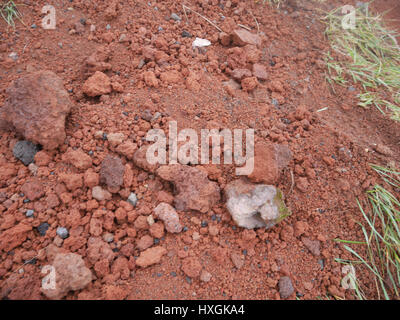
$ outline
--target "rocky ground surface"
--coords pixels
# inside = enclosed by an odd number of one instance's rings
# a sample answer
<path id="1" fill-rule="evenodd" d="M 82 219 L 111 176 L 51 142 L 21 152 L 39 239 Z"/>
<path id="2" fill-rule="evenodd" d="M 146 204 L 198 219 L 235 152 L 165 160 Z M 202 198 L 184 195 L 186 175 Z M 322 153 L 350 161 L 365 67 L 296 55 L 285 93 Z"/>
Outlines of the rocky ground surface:
<path id="1" fill-rule="evenodd" d="M 252 1 L 227 1 L 209 0 L 187 1 L 186 5 L 204 17 L 183 9 L 180 1 L 53 1 L 57 15 L 56 30 L 44 30 L 41 26 L 43 1 L 26 1 L 22 9 L 25 25 L 18 23 L 15 32 L 0 21 L 0 127 L 0 296 L 5 299 L 308 299 L 335 297 L 353 299 L 352 291 L 341 288 L 342 266 L 334 258 L 350 258 L 349 253 L 334 238 L 360 240 L 363 236 L 356 222 L 362 220 L 355 198 L 363 201 L 366 190 L 378 181 L 368 163 L 398 166 L 400 127 L 373 109 L 365 110 L 356 106 L 359 87 L 338 87 L 334 95 L 325 81 L 324 54 L 329 48 L 317 8 L 330 10 L 345 2 L 339 0 L 320 5 L 310 1 L 289 1 L 278 10 Z M 145 157 L 149 142 L 144 138 L 150 129 L 168 130 L 169 121 L 177 121 L 178 128 L 255 129 L 255 171 L 247 177 L 236 177 L 234 165 L 150 165 Z M 366 273 L 358 273 L 359 279 L 367 284 L 368 296 L 374 298 L 373 281 Z M 48 266 L 53 266 L 57 288 L 46 287 Z M 192 48 L 196 37 L 210 40 L 211 45 L 204 48 Z M 379 8 L 399 8 L 394 1 L 376 1 Z"/>

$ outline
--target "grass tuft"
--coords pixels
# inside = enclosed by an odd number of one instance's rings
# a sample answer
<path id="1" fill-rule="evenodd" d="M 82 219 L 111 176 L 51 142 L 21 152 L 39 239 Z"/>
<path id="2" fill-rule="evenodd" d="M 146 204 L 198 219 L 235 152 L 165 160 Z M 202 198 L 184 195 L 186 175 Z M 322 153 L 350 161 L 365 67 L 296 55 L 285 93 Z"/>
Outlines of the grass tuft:
<path id="1" fill-rule="evenodd" d="M 362 92 L 359 96 L 359 106 L 364 107 L 374 106 L 384 113 L 389 112 L 394 120 L 400 121 L 400 48 L 396 40 L 397 33 L 384 28 L 381 15 L 373 16 L 369 13 L 368 6 L 356 9 L 356 24 L 355 29 L 342 29 L 342 22 L 343 16 L 341 12 L 342 7 L 329 12 L 323 19 L 327 25 L 325 32 L 331 44 L 332 49 L 342 57 L 341 61 L 334 60 L 328 52 L 326 56 L 328 72 L 327 78 L 330 84 L 334 82 L 342 86 L 347 85 L 349 81 L 361 84 Z"/>
<path id="2" fill-rule="evenodd" d="M 344 248 L 350 252 L 357 260 L 350 261 L 348 260 L 336 259 L 337 262 L 348 264 L 362 264 L 373 274 L 379 299 L 400 299 L 400 200 L 390 192 L 380 185 L 375 185 L 373 189 L 367 192 L 369 203 L 369 209 L 365 211 L 359 202 L 357 202 L 365 220 L 364 224 L 359 223 L 365 238 L 365 242 L 360 242 L 341 240 L 336 240 L 339 242 L 356 245 L 362 245 L 366 246 L 366 256 L 361 256 L 356 250 L 345 244 Z M 400 189 L 400 172 L 390 169 L 375 165 L 370 165 L 383 179 L 388 184 L 396 189 Z M 355 279 L 351 279 L 355 285 L 355 294 L 360 299 L 367 299 L 361 288 L 361 284 Z"/>
<path id="3" fill-rule="evenodd" d="M 22 16 L 17 7 L 17 4 L 13 3 L 15 2 L 11 0 L 1 4 L 0 5 L 0 14 L 7 24 L 15 29 L 15 20 L 20 20 L 22 23 Z"/>

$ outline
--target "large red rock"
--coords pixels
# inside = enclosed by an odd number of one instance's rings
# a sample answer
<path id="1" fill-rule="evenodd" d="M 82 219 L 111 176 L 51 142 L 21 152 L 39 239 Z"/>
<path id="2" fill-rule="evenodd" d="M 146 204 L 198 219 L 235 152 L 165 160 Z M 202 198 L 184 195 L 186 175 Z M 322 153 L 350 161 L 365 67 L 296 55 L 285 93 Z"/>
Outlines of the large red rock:
<path id="1" fill-rule="evenodd" d="M 175 210 L 170 204 L 162 202 L 154 209 L 154 213 L 156 217 L 163 221 L 165 226 L 166 230 L 171 233 L 180 233 L 182 230 L 182 226 L 179 219 L 179 216 Z"/>
<path id="2" fill-rule="evenodd" d="M 6 187 L 8 184 L 10 179 L 17 175 L 17 170 L 14 164 L 10 163 L 3 163 L 5 164 L 0 164 L 0 187 Z"/>
<path id="3" fill-rule="evenodd" d="M 146 145 L 144 146 L 143 146 L 134 153 L 133 157 L 133 161 L 136 166 L 147 171 L 154 173 L 159 166 L 159 164 L 158 163 L 152 164 L 149 163 L 147 159 L 147 150 L 149 149 L 150 145 Z"/>
<path id="4" fill-rule="evenodd" d="M 42 291 L 49 299 L 60 299 L 67 295 L 68 291 L 74 291 L 84 289 L 92 280 L 92 272 L 85 266 L 85 262 L 80 255 L 73 253 L 60 253 L 55 256 L 54 261 L 52 265 L 54 274 L 54 282 L 51 281 L 51 273 L 47 276 L 49 281 L 49 282 L 44 281 L 44 285 L 42 285 Z"/>
<path id="5" fill-rule="evenodd" d="M 183 80 L 182 75 L 176 70 L 170 70 L 172 71 L 168 71 L 161 73 L 160 78 L 163 83 L 170 84 L 174 84 L 181 83 Z"/>
<path id="6" fill-rule="evenodd" d="M 26 182 L 21 188 L 21 192 L 31 201 L 37 200 L 43 196 L 44 196 L 45 192 L 43 184 L 38 180 L 37 179 L 33 179 L 31 180 Z"/>
<path id="7" fill-rule="evenodd" d="M 42 145 L 44 149 L 54 149 L 63 144 L 66 137 L 65 128 L 65 120 L 71 109 L 72 105 L 68 94 L 63 85 L 63 81 L 54 73 L 50 71 L 39 71 L 22 77 L 14 81 L 10 87 L 6 91 L 7 97 L 3 107 L 0 111 L 0 127 L 11 127 L 17 132 L 24 136 L 25 139 Z"/>
<path id="8" fill-rule="evenodd" d="M 87 257 L 90 263 L 94 264 L 99 261 L 104 259 L 110 262 L 114 259 L 115 255 L 115 254 L 112 250 L 109 244 L 103 241 L 101 238 L 97 237 L 91 237 L 88 239 L 87 246 Z"/>
<path id="9" fill-rule="evenodd" d="M 20 245 L 25 241 L 27 237 L 27 233 L 32 230 L 32 226 L 26 223 L 22 222 L 17 225 L 7 230 L 0 233 L 0 251 L 8 252 Z"/>
<path id="10" fill-rule="evenodd" d="M 182 270 L 187 276 L 191 278 L 195 278 L 199 277 L 202 269 L 202 266 L 197 258 L 193 257 L 188 257 L 182 260 Z"/>
<path id="11" fill-rule="evenodd" d="M 84 84 L 82 89 L 85 94 L 91 97 L 94 97 L 102 95 L 111 93 L 112 90 L 110 78 L 105 74 L 99 71 L 96 71 L 94 75 L 89 78 L 88 78 Z"/>
<path id="12" fill-rule="evenodd" d="M 81 150 L 80 149 L 76 150 L 70 149 L 62 156 L 63 161 L 69 163 L 74 166 L 78 169 L 82 170 L 86 170 L 92 166 L 92 160 L 90 156 Z"/>
<path id="13" fill-rule="evenodd" d="M 218 184 L 209 180 L 206 172 L 196 168 L 184 165 L 177 164 L 175 165 L 166 165 L 161 167 L 157 170 L 157 174 L 164 180 L 172 182 L 176 188 L 177 194 L 174 199 L 175 208 L 180 211 L 193 210 L 199 211 L 205 213 L 211 209 L 220 199 L 220 191 Z"/>
<path id="14" fill-rule="evenodd" d="M 262 64 L 255 63 L 253 66 L 253 76 L 261 80 L 267 80 L 268 78 L 268 74 L 265 66 L 261 65 Z"/>
<path id="15" fill-rule="evenodd" d="M 258 46 L 262 45 L 261 44 L 261 37 L 256 34 L 254 34 L 244 29 L 237 29 L 232 32 L 232 40 L 234 44 L 240 46 L 244 46 L 248 44 Z"/>
<path id="16" fill-rule="evenodd" d="M 276 184 L 279 179 L 280 175 L 282 169 L 286 167 L 292 158 L 291 151 L 287 146 L 283 145 L 260 142 L 255 145 L 254 169 L 252 173 L 248 176 L 251 181 L 258 183 L 260 182 L 268 184 Z"/>
<path id="17" fill-rule="evenodd" d="M 236 80 L 242 81 L 241 80 L 244 78 L 253 76 L 250 70 L 243 68 L 239 68 L 241 69 L 234 69 L 231 74 L 232 77 Z"/>
<path id="18" fill-rule="evenodd" d="M 144 268 L 149 266 L 160 262 L 163 255 L 167 254 L 167 250 L 163 247 L 159 246 L 155 247 L 154 247 L 147 249 L 140 254 L 136 261 L 136 265 Z"/>
<path id="19" fill-rule="evenodd" d="M 123 179 L 125 170 L 125 166 L 123 165 L 121 160 L 119 157 L 115 157 L 107 155 L 105 159 L 101 162 L 100 177 L 100 182 L 105 184 L 113 190 L 108 190 L 110 191 L 119 190 L 119 188 L 123 183 Z"/>

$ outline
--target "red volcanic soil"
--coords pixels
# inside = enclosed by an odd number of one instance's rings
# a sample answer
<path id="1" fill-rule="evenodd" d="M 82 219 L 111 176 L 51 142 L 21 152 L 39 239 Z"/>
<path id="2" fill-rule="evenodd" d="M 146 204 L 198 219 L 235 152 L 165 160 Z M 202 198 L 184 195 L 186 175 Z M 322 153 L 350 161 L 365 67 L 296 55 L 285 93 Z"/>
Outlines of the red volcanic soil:
<path id="1" fill-rule="evenodd" d="M 352 291 L 341 288 L 342 266 L 334 258 L 349 259 L 353 258 L 335 238 L 362 241 L 363 235 L 357 222 L 363 220 L 356 200 L 365 201 L 365 191 L 381 181 L 368 164 L 399 166 L 400 144 L 399 125 L 373 108 L 364 109 L 357 106 L 357 96 L 361 88 L 335 87 L 335 94 L 325 79 L 324 54 L 329 48 L 319 10 L 332 10 L 347 1 L 328 1 L 324 4 L 308 1 L 289 1 L 278 9 L 251 1 L 188 0 L 186 5 L 211 21 L 182 8 L 181 1 L 69 1 L 53 0 L 57 22 L 55 30 L 43 30 L 41 9 L 47 2 L 25 0 L 20 8 L 24 24 L 17 21 L 15 31 L 0 20 L 0 104 L 4 125 L 20 125 L 20 130 L 0 131 L 0 296 L 4 299 L 48 299 L 42 290 L 43 266 L 52 265 L 55 255 L 74 252 L 85 261 L 79 268 L 91 270 L 92 280 L 81 279 L 75 290 L 67 277 L 63 278 L 66 292 L 56 297 L 68 299 L 279 299 L 354 298 Z M 234 165 L 195 165 L 201 171 L 164 179 L 135 152 L 147 143 L 144 136 L 151 129 L 161 128 L 167 132 L 169 121 L 177 121 L 178 128 L 254 129 L 256 144 L 276 144 L 288 146 L 292 155 L 273 183 L 281 189 L 292 215 L 273 227 L 247 230 L 236 225 L 226 207 L 225 186 L 237 178 Z M 28 139 L 43 146 L 27 167 L 13 155 L 13 148 L 28 133 Z M 181 227 L 168 225 L 176 218 L 172 209 L 164 220 L 153 211 L 162 201 L 174 206 L 177 196 L 183 205 L 175 206 Z M 400 17 L 399 1 L 376 0 L 372 8 L 379 12 L 391 9 L 388 20 Z M 373 277 L 357 268 L 357 278 L 364 283 L 368 298 L 377 298 Z M 211 46 L 200 50 L 191 48 L 195 37 L 211 40 Z M 261 175 L 270 168 L 270 159 L 255 155 Z M 64 88 L 59 88 L 46 75 L 46 69 L 56 74 Z M 252 36 L 230 37 L 235 30 L 251 30 Z M 21 113 L 12 111 L 16 104 L 23 109 L 28 118 L 21 122 Z M 135 208 L 126 200 L 134 192 L 139 200 Z M 60 226 L 68 230 L 65 240 L 56 233 Z M 399 22 L 388 21 L 392 28 L 399 28 Z M 65 122 L 55 121 L 66 112 Z M 71 104 L 65 107 L 65 91 Z M 40 103 L 46 111 L 41 113 L 36 103 Z M 179 16 L 179 21 L 171 18 L 172 12 Z M 28 92 L 35 100 L 22 96 Z M 54 105 L 58 113 L 50 113 Z"/>

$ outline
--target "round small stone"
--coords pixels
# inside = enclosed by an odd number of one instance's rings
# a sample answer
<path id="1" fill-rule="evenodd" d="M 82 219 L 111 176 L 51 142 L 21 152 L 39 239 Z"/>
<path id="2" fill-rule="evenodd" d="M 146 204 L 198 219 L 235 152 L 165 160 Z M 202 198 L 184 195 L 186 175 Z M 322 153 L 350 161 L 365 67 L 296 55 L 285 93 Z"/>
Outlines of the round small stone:
<path id="1" fill-rule="evenodd" d="M 34 210 L 30 209 L 26 211 L 26 217 L 32 217 L 34 214 Z"/>
<path id="2" fill-rule="evenodd" d="M 113 242 L 114 238 L 113 234 L 109 233 L 105 233 L 107 234 L 103 235 L 103 240 L 108 243 L 109 243 Z"/>
<path id="3" fill-rule="evenodd" d="M 191 38 L 192 36 L 188 31 L 184 30 L 182 33 L 182 37 L 184 37 Z"/>
<path id="4" fill-rule="evenodd" d="M 56 232 L 59 237 L 63 239 L 66 239 L 69 235 L 69 234 L 68 230 L 64 227 L 58 227 Z"/>

